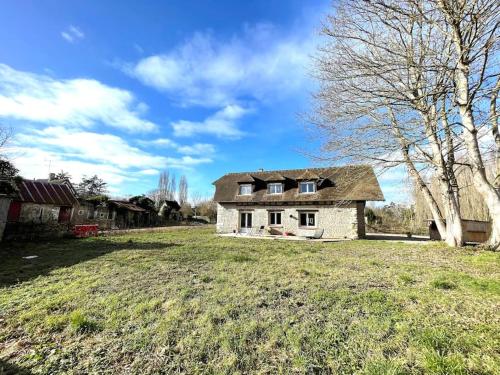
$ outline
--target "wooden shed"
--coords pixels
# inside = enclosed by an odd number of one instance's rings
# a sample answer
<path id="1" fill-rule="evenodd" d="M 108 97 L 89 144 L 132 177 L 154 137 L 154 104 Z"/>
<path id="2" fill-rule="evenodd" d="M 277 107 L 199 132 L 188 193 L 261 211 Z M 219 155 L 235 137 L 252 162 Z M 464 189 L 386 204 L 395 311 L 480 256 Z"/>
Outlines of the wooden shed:
<path id="1" fill-rule="evenodd" d="M 475 220 L 468 220 L 464 219 L 462 222 L 462 226 L 464 238 L 464 242 L 469 243 L 482 243 L 487 241 L 491 233 L 491 222 Z M 442 240 L 438 230 L 436 225 L 435 220 L 428 220 L 429 226 L 429 235 L 431 240 Z"/>

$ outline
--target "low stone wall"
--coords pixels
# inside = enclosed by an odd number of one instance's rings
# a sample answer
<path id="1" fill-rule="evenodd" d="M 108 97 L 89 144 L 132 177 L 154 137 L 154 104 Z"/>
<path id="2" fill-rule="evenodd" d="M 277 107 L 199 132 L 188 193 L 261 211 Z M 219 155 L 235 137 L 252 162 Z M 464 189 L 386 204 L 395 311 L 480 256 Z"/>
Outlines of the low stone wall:
<path id="1" fill-rule="evenodd" d="M 364 236 L 364 232 L 363 228 L 358 228 L 358 213 L 361 208 L 355 201 L 337 206 L 335 204 L 329 205 L 311 205 L 289 206 L 244 206 L 233 204 L 217 204 L 217 223 L 216 227 L 217 233 L 231 233 L 239 231 L 239 216 L 240 212 L 252 212 L 252 228 L 269 227 L 269 211 L 282 211 L 282 224 L 278 229 L 281 231 L 297 234 L 299 229 L 299 211 L 316 211 L 316 227 L 324 230 L 323 238 L 345 238 L 354 239 Z"/>

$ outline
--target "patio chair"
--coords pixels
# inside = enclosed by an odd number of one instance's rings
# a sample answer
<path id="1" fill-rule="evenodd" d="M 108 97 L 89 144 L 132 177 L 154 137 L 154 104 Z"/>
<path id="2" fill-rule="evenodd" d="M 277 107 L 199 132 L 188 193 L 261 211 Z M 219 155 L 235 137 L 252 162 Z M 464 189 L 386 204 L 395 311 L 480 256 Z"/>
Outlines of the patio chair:
<path id="1" fill-rule="evenodd" d="M 302 230 L 298 233 L 299 235 L 308 239 L 321 239 L 324 233 L 324 229 L 323 228 L 319 228 L 314 230 L 310 229 L 304 229 Z"/>

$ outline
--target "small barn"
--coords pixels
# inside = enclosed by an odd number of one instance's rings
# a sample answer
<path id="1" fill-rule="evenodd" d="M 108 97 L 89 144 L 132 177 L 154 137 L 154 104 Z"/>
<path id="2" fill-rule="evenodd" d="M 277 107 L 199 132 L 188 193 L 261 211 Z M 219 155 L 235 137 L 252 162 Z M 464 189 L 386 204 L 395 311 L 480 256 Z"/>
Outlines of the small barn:
<path id="1" fill-rule="evenodd" d="M 169 221 L 178 221 L 182 219 L 182 215 L 180 211 L 181 207 L 177 201 L 173 200 L 165 200 L 160 206 L 160 208 L 158 214 L 162 219 Z"/>
<path id="2" fill-rule="evenodd" d="M 10 201 L 4 233 L 4 238 L 9 239 L 25 239 L 40 237 L 48 237 L 56 235 L 62 235 L 70 230 L 70 221 L 73 208 L 77 202 L 76 193 L 70 182 L 66 180 L 59 181 L 43 180 L 29 180 L 20 178 L 13 180 L 15 191 Z"/>
<path id="3" fill-rule="evenodd" d="M 113 218 L 110 214 L 108 206 L 106 202 L 97 203 L 94 201 L 89 201 L 80 197 L 77 204 L 74 208 L 72 217 L 71 222 L 76 225 L 97 224 L 101 230 L 106 230 L 114 228 L 114 223 Z"/>
<path id="4" fill-rule="evenodd" d="M 136 205 L 125 200 L 108 200 L 107 204 L 109 210 L 108 217 L 114 221 L 114 226 L 121 229 L 139 227 L 147 225 L 149 218 L 149 212 L 145 209 Z"/>

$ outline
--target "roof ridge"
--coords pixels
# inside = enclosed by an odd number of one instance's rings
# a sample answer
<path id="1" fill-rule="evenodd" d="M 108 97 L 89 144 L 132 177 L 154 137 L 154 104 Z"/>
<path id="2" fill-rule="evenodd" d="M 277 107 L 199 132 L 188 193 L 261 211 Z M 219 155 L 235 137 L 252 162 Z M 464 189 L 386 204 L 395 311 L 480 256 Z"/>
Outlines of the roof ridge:
<path id="1" fill-rule="evenodd" d="M 354 165 L 337 166 L 325 167 L 316 167 L 304 168 L 288 169 L 284 169 L 278 170 L 280 169 L 272 170 L 256 171 L 234 172 L 226 173 L 225 176 L 230 175 L 248 174 L 257 173 L 271 173 L 276 172 L 280 173 L 287 172 L 295 172 L 300 171 L 313 170 L 318 171 L 316 170 L 334 169 L 338 169 L 354 167 L 371 167 L 370 165 L 366 164 L 358 164 Z"/>

